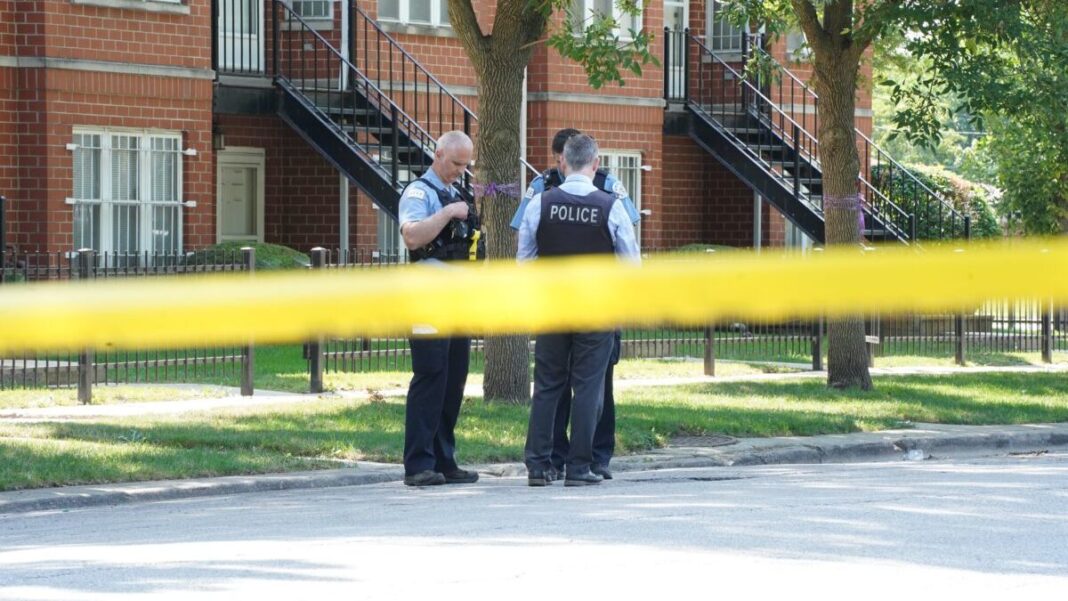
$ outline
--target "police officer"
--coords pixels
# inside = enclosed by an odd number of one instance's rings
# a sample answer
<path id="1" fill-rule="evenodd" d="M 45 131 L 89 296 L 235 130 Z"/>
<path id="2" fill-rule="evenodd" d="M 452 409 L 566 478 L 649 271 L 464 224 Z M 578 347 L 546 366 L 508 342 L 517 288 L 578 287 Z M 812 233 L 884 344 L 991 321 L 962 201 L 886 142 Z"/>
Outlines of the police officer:
<path id="1" fill-rule="evenodd" d="M 607 479 L 613 478 L 609 466 L 614 453 L 615 439 L 615 416 L 613 386 L 614 366 L 619 360 L 621 348 L 621 336 L 617 330 L 614 337 L 613 349 L 605 379 L 605 394 L 602 413 L 597 425 L 593 445 L 594 462 L 591 470 Z M 566 128 L 557 132 L 552 141 L 551 148 L 556 165 L 532 180 L 510 224 L 518 232 L 526 206 L 534 196 L 563 183 L 562 167 L 564 147 L 568 139 L 582 132 L 573 128 Z M 564 463 L 569 451 L 568 427 L 571 404 L 571 386 L 565 386 L 563 395 L 557 407 L 553 437 L 550 478 L 562 478 L 564 471 Z M 632 223 L 637 224 L 641 219 L 624 185 L 604 168 L 597 168 L 592 182 L 596 188 L 613 195 L 622 202 Z"/>
<path id="2" fill-rule="evenodd" d="M 424 486 L 451 483 L 472 483 L 478 480 L 478 472 L 461 469 L 455 461 L 455 427 L 458 417 L 469 367 L 470 337 L 438 338 L 425 337 L 435 332 L 431 326 L 414 329 L 410 342 L 413 374 L 406 401 L 404 462 L 406 486 Z M 402 193 L 399 205 L 400 232 L 413 260 L 421 264 L 440 265 L 444 262 L 466 260 L 475 256 L 474 250 L 478 242 L 478 224 L 473 207 L 462 199 L 452 184 L 460 178 L 471 161 L 474 147 L 469 137 L 459 130 L 445 133 L 438 141 L 433 163 L 423 176 L 409 184 Z"/>
<path id="3" fill-rule="evenodd" d="M 551 459 L 555 414 L 565 388 L 570 386 L 574 392 L 571 413 L 572 438 L 566 461 L 565 487 L 599 484 L 604 478 L 592 472 L 594 432 L 602 409 L 605 375 L 613 345 L 613 332 L 569 332 L 536 336 L 535 357 L 535 384 L 525 452 L 529 486 L 544 486 L 552 482 Z M 593 186 L 593 182 L 599 163 L 597 144 L 589 136 L 578 134 L 568 139 L 564 147 L 564 172 L 567 177 L 561 185 L 531 198 L 521 220 L 517 256 L 520 262 L 542 257 L 590 254 L 614 254 L 628 260 L 641 261 L 632 225 L 621 200 Z"/>

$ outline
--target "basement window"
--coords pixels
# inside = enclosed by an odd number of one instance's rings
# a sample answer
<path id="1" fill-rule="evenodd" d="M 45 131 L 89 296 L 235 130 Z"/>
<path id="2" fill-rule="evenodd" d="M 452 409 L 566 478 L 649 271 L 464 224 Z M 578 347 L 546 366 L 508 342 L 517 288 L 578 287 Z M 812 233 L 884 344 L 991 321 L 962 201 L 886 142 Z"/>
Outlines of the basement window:
<path id="1" fill-rule="evenodd" d="M 378 21 L 385 22 L 436 27 L 450 27 L 447 5 L 447 0 L 378 0 Z"/>

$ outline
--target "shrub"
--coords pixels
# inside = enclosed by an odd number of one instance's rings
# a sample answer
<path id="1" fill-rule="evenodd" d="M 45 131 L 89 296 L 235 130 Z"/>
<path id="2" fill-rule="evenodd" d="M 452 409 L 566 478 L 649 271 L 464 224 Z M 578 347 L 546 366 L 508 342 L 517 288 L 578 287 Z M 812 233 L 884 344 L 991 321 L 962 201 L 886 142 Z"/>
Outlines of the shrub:
<path id="1" fill-rule="evenodd" d="M 906 165 L 907 169 L 924 185 L 940 195 L 946 202 L 960 213 L 971 217 L 971 238 L 989 238 L 1001 236 L 1002 232 L 993 207 L 997 192 L 995 188 L 969 181 L 940 167 L 923 165 Z M 903 211 L 915 213 L 918 239 L 940 239 L 961 235 L 962 225 L 948 223 L 935 206 L 902 206 Z M 920 187 L 898 169 L 891 170 L 883 165 L 872 169 L 872 179 L 878 189 L 893 188 L 893 198 L 922 198 Z"/>

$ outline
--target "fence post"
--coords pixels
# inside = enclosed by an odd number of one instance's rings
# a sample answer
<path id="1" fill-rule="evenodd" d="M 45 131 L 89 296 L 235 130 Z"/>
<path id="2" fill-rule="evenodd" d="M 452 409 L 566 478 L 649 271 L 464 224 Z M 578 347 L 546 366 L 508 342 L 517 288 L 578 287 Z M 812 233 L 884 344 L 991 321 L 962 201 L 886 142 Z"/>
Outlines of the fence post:
<path id="1" fill-rule="evenodd" d="M 1052 363 L 1053 359 L 1052 355 L 1053 349 L 1052 303 L 1044 303 L 1041 318 L 1041 345 L 1042 361 L 1045 363 Z"/>
<path id="2" fill-rule="evenodd" d="M 813 371 L 823 371 L 822 352 L 823 320 L 822 314 L 813 324 L 812 340 L 811 344 L 812 360 L 812 367 Z"/>
<path id="3" fill-rule="evenodd" d="M 715 376 L 715 363 L 714 338 L 715 326 L 709 326 L 704 329 L 704 374 L 707 376 Z"/>
<path id="4" fill-rule="evenodd" d="M 667 104 L 672 100 L 671 90 L 672 76 L 670 47 L 673 42 L 670 28 L 665 26 L 664 29 L 664 60 L 663 64 L 664 72 L 664 87 L 665 109 Z"/>
<path id="5" fill-rule="evenodd" d="M 241 369 L 240 384 L 242 396 L 252 396 L 254 392 L 254 343 L 250 337 L 248 344 L 242 348 L 241 359 Z M 241 250 L 243 267 L 248 271 L 250 277 L 253 277 L 255 272 L 255 249 L 251 247 L 243 247 Z"/>
<path id="6" fill-rule="evenodd" d="M 319 393 L 323 392 L 323 373 L 324 367 L 323 344 L 323 338 L 319 336 L 307 344 L 308 351 L 307 356 L 309 362 L 310 380 L 309 392 L 313 393 Z M 321 269 L 326 265 L 326 250 L 321 247 L 316 247 L 311 250 L 311 268 L 316 270 Z"/>
<path id="7" fill-rule="evenodd" d="M 78 400 L 80 404 L 92 404 L 92 387 L 94 380 L 94 353 L 92 348 L 83 348 L 79 354 L 77 370 L 78 370 Z M 90 249 L 79 249 L 77 258 L 78 264 L 78 280 L 88 280 L 94 278 L 94 251 Z"/>
<path id="8" fill-rule="evenodd" d="M 965 365 L 966 360 L 965 320 L 963 314 L 956 314 L 954 318 L 955 346 L 955 360 L 956 364 L 961 366 Z"/>

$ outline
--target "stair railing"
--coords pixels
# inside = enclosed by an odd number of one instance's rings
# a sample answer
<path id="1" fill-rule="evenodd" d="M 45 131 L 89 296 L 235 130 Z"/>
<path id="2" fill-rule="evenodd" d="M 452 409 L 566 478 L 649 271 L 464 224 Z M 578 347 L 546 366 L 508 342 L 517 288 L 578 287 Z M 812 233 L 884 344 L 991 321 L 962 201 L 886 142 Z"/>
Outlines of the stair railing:
<path id="1" fill-rule="evenodd" d="M 969 234 L 966 217 L 858 129 L 854 128 L 861 166 L 860 180 L 861 190 L 873 198 L 881 197 L 904 213 L 912 213 L 924 226 L 925 237 L 939 239 L 966 238 Z M 769 75 L 757 74 L 758 87 L 767 91 L 779 106 L 816 135 L 819 130 L 819 97 L 812 88 L 780 63 L 763 48 L 763 34 L 752 34 L 746 45 L 747 52 L 759 54 L 761 64 L 768 64 L 774 71 Z"/>
<path id="2" fill-rule="evenodd" d="M 379 167 L 396 190 L 400 190 L 430 165 L 437 137 L 408 112 L 374 81 L 347 59 L 327 40 L 282 0 L 272 0 L 272 67 L 276 84 L 292 91 L 329 126 L 347 138 L 351 146 Z M 404 174 L 401 168 L 399 139 L 401 135 L 423 151 L 403 162 Z M 468 133 L 474 116 L 465 107 L 462 117 Z M 461 189 L 470 196 L 470 173 L 466 172 Z M 343 119 L 331 119 L 330 115 L 349 116 L 347 124 Z M 339 72 L 347 85 L 337 86 Z M 383 157 L 391 157 L 388 170 L 384 165 Z M 362 110 L 368 111 L 360 120 L 356 115 Z M 286 31 L 282 31 L 282 22 L 287 23 Z"/>
<path id="3" fill-rule="evenodd" d="M 478 120 L 474 112 L 468 107 L 408 52 L 373 19 L 353 3 L 354 12 L 350 24 L 350 60 L 357 69 L 368 77 L 404 111 L 436 139 L 446 131 L 460 130 L 472 136 Z"/>

